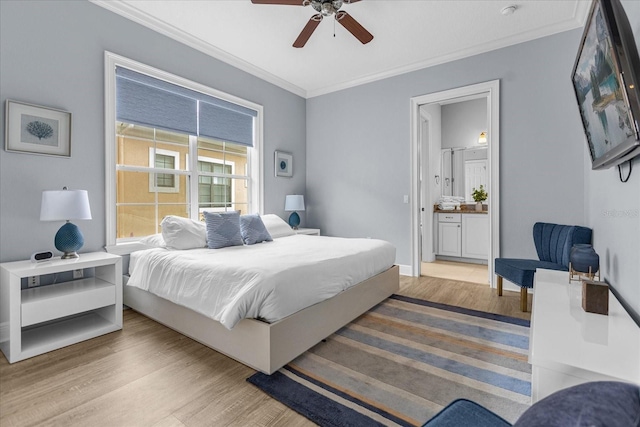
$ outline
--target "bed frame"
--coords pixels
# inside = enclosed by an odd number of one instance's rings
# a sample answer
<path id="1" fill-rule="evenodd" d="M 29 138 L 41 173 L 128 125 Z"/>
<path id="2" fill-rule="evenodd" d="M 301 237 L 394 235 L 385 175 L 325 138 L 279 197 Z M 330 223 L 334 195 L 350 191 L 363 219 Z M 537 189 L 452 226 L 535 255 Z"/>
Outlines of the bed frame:
<path id="1" fill-rule="evenodd" d="M 329 299 L 304 309 L 274 323 L 268 323 L 253 319 L 243 319 L 230 331 L 219 322 L 143 290 L 129 286 L 124 286 L 123 300 L 126 305 L 144 315 L 242 363 L 270 375 L 310 348 L 388 297 L 399 289 L 399 266 L 395 266 L 354 286 Z"/>

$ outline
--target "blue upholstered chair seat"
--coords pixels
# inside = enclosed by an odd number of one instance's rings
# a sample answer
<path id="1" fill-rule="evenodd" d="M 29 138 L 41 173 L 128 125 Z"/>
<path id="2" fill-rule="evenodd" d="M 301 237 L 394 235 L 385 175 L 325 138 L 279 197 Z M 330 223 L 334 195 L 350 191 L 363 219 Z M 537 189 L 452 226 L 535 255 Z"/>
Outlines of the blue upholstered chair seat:
<path id="1" fill-rule="evenodd" d="M 549 269 L 553 270 L 568 271 L 564 266 L 553 262 L 524 259 L 497 258 L 495 261 L 495 274 L 500 276 L 523 287 L 529 288 L 533 287 L 534 274 L 537 268 Z"/>

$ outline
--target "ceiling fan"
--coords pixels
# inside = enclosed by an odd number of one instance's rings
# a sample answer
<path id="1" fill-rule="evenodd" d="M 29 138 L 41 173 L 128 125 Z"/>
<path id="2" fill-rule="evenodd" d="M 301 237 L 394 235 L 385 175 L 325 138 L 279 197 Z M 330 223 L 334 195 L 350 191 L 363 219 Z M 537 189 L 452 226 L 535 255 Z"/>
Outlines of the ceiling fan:
<path id="1" fill-rule="evenodd" d="M 362 0 L 251 0 L 253 4 L 267 4 L 282 5 L 305 6 L 311 5 L 318 13 L 312 16 L 298 37 L 293 44 L 293 47 L 302 48 L 306 43 L 324 17 L 334 15 L 335 20 L 357 38 L 361 43 L 365 44 L 369 42 L 373 39 L 373 35 L 369 32 L 350 15 L 346 12 L 340 9 L 344 3 L 351 4 Z"/>

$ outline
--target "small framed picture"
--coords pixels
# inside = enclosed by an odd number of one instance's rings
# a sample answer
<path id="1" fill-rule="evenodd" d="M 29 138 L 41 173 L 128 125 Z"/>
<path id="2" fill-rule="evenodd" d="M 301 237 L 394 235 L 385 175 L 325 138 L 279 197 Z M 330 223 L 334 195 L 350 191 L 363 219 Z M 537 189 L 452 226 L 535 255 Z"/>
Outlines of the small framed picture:
<path id="1" fill-rule="evenodd" d="M 5 151 L 14 152 L 49 155 L 67 157 L 71 157 L 71 113 L 56 109 L 23 103 L 7 99 L 6 103 L 5 140 Z"/>
<path id="2" fill-rule="evenodd" d="M 275 151 L 275 177 L 293 177 L 293 157 L 291 153 L 284 152 L 280 151 Z"/>

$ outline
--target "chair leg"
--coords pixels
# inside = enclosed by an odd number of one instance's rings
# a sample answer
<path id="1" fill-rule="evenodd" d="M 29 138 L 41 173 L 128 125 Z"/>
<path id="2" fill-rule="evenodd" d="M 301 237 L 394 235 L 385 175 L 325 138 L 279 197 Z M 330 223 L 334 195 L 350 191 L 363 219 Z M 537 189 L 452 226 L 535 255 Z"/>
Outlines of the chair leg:
<path id="1" fill-rule="evenodd" d="M 501 276 L 497 276 L 497 292 L 498 296 L 502 296 L 503 292 L 503 279 Z"/>
<path id="2" fill-rule="evenodd" d="M 528 292 L 527 291 L 528 288 L 524 287 L 521 287 L 521 299 L 520 297 L 521 303 L 521 311 L 525 312 L 528 311 L 527 296 Z"/>

